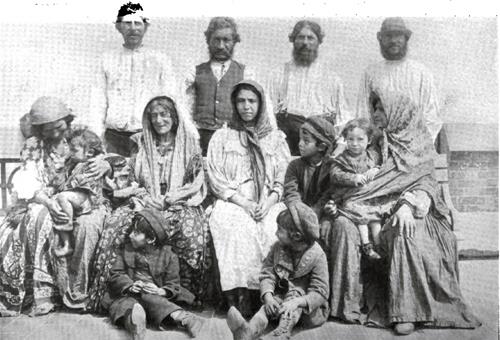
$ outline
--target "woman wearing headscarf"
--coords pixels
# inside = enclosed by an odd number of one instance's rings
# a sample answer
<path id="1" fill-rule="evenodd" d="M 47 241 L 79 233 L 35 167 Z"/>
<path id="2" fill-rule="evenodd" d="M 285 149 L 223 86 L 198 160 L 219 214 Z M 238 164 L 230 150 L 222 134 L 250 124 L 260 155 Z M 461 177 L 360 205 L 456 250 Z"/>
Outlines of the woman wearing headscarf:
<path id="1" fill-rule="evenodd" d="M 382 165 L 374 180 L 366 185 L 343 194 L 344 205 L 334 222 L 328 242 L 331 279 L 331 295 L 330 299 L 331 315 L 349 322 L 373 322 L 377 324 L 394 327 L 396 334 L 403 335 L 410 334 L 416 326 L 439 327 L 474 328 L 481 325 L 464 301 L 458 280 L 458 259 L 456 238 L 453 233 L 448 210 L 439 193 L 439 187 L 433 174 L 435 153 L 431 138 L 425 126 L 421 110 L 411 99 L 399 93 L 395 93 L 382 97 L 375 93 L 371 97 L 372 105 L 371 120 L 380 131 L 379 145 L 382 152 Z M 353 221 L 361 217 L 357 206 L 381 204 L 387 211 L 378 213 L 384 214 L 380 250 L 383 257 L 383 270 L 378 269 L 377 278 L 373 278 L 373 268 L 361 258 L 359 234 Z"/>
<path id="2" fill-rule="evenodd" d="M 145 107 L 142 119 L 143 131 L 131 137 L 137 146 L 130 160 L 132 180 L 138 183 L 140 188 L 144 188 L 147 193 L 139 198 L 146 207 L 160 210 L 168 222 L 164 227 L 167 235 L 166 242 L 172 245 L 172 249 L 179 256 L 181 285 L 192 292 L 200 302 L 209 297 L 207 293 L 212 257 L 209 252 L 210 238 L 207 219 L 201 205 L 206 195 L 206 187 L 198 133 L 190 118 L 170 97 L 160 96 L 152 99 Z M 133 217 L 132 208 L 123 205 L 107 216 L 104 231 L 98 246 L 95 264 L 96 272 L 91 293 L 92 309 L 100 311 L 100 302 L 105 292 L 111 268 L 116 258 L 116 251 L 123 243 Z"/>
<path id="3" fill-rule="evenodd" d="M 285 207 L 280 201 L 282 197 L 285 171 L 290 158 L 290 153 L 283 133 L 276 129 L 272 115 L 267 112 L 265 95 L 261 86 L 253 81 L 245 80 L 235 85 L 231 93 L 231 100 L 233 108 L 233 116 L 230 125 L 219 130 L 213 136 L 209 145 L 207 157 L 208 175 L 210 187 L 217 199 L 212 210 L 209 223 L 214 242 L 220 276 L 221 287 L 229 306 L 235 306 L 245 315 L 250 315 L 250 291 L 258 292 L 259 284 L 258 277 L 262 262 L 276 238 L 276 216 Z"/>
<path id="4" fill-rule="evenodd" d="M 17 194 L 17 202 L 10 210 L 0 227 L 0 316 L 13 316 L 23 312 L 33 316 L 49 313 L 62 300 L 65 306 L 72 309 L 83 309 L 87 305 L 90 271 L 90 266 L 107 209 L 102 205 L 87 214 L 79 216 L 76 220 L 73 236 L 74 240 L 74 252 L 72 256 L 59 258 L 53 255 L 53 223 L 68 223 L 68 216 L 63 212 L 55 199 L 55 195 L 63 189 L 68 173 L 67 162 L 70 152 L 66 137 L 70 131 L 74 116 L 66 105 L 59 99 L 52 97 L 41 97 L 33 104 L 29 114 L 25 116 L 23 134 L 28 136 L 21 152 L 22 167 L 17 171 L 14 181 L 14 190 Z M 91 176 L 97 178 L 101 176 L 109 170 L 109 164 L 101 159 L 92 164 Z"/>

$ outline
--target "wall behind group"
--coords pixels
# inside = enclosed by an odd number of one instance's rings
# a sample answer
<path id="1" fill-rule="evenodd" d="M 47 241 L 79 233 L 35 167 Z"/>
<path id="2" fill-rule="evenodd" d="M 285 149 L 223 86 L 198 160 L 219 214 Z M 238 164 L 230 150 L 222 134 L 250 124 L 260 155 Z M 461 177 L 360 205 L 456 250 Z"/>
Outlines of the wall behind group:
<path id="1" fill-rule="evenodd" d="M 2 119 L 0 123 L 0 157 L 17 157 L 22 140 L 18 127 L 18 119 L 28 111 L 34 100 L 43 95 L 55 95 L 65 100 L 77 116 L 80 123 L 97 124 L 99 119 L 88 110 L 90 89 L 97 67 L 99 57 L 104 50 L 120 48 L 122 40 L 111 21 L 107 23 L 5 23 L 0 38 L 0 71 L 1 81 L 0 110 Z M 440 95 L 442 119 L 447 123 L 484 124 L 498 126 L 497 33 L 496 18 L 406 18 L 407 24 L 413 32 L 409 45 L 409 56 L 424 63 L 433 72 Z M 343 81 L 348 101 L 354 111 L 361 74 L 367 65 L 381 60 L 376 34 L 383 18 L 317 18 L 327 35 L 319 49 L 322 57 L 332 60 L 335 67 L 332 71 L 337 73 Z M 297 18 L 236 18 L 242 41 L 235 48 L 235 58 L 257 70 L 259 79 L 265 79 L 270 72 L 291 57 L 291 47 L 288 36 Z M 208 59 L 204 32 L 210 18 L 153 18 L 143 43 L 169 55 L 172 59 L 180 87 L 185 74 L 197 64 Z"/>

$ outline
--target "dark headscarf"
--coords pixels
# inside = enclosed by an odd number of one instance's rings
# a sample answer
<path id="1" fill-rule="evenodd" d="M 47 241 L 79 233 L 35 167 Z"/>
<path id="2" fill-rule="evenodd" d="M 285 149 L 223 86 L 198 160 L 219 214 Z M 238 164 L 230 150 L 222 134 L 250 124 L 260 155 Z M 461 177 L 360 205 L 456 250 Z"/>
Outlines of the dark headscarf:
<path id="1" fill-rule="evenodd" d="M 287 205 L 287 209 L 283 210 L 277 217 L 277 223 L 287 230 L 297 234 L 308 243 L 311 243 L 319 239 L 319 225 L 317 215 L 312 208 L 300 201 Z"/>
<path id="2" fill-rule="evenodd" d="M 235 130 L 239 131 L 239 136 L 241 144 L 248 149 L 250 155 L 256 195 L 260 201 L 265 183 L 266 172 L 264 155 L 260 146 L 259 141 L 270 133 L 272 129 L 266 109 L 266 100 L 263 88 L 256 82 L 249 80 L 243 80 L 234 86 L 231 93 L 231 101 L 233 109 L 233 115 L 229 127 Z M 259 98 L 259 106 L 257 115 L 254 119 L 255 123 L 250 125 L 241 118 L 237 110 L 236 103 L 236 97 L 241 88 L 248 85 Z"/>

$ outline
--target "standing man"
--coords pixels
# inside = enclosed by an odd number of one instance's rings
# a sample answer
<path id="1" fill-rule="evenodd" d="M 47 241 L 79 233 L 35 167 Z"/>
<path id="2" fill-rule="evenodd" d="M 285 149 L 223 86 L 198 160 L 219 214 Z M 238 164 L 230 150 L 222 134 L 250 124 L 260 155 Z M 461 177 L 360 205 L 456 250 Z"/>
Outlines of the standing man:
<path id="1" fill-rule="evenodd" d="M 439 116 L 439 106 L 437 93 L 431 72 L 423 65 L 406 57 L 408 46 L 408 42 L 412 34 L 401 17 L 385 18 L 377 35 L 381 53 L 385 60 L 369 66 L 364 72 L 358 96 L 357 111 L 357 117 L 367 117 L 370 113 L 369 105 L 371 91 L 386 93 L 401 92 L 409 96 L 422 108 L 427 128 L 434 141 L 442 127 L 442 122 Z"/>
<path id="2" fill-rule="evenodd" d="M 142 42 L 149 25 L 149 21 L 144 15 L 142 6 L 138 3 L 129 3 L 120 6 L 115 25 L 116 29 L 123 37 L 124 43 L 122 48 L 107 52 L 102 56 L 97 76 L 97 80 L 92 89 L 91 100 L 91 113 L 98 115 L 100 122 L 96 132 L 101 135 L 104 131 L 104 139 L 107 152 L 117 153 L 128 158 L 133 146 L 130 136 L 141 130 L 143 110 L 150 99 L 158 95 L 166 95 L 176 99 L 176 83 L 170 59 L 163 54 L 143 46 Z"/>
<path id="3" fill-rule="evenodd" d="M 333 65 L 318 58 L 319 45 L 323 42 L 324 34 L 319 24 L 308 20 L 298 21 L 288 37 L 293 46 L 293 59 L 283 65 L 278 74 L 274 75 L 269 84 L 269 89 L 273 104 L 274 111 L 277 115 L 278 127 L 285 132 L 292 155 L 298 155 L 299 130 L 306 118 L 312 115 L 325 114 L 330 115 L 335 124 L 338 136 L 340 134 L 340 130 L 345 123 L 352 118 L 347 108 L 342 81 L 333 71 Z"/>
<path id="4" fill-rule="evenodd" d="M 204 156 L 206 156 L 208 144 L 215 131 L 231 120 L 233 110 L 231 105 L 230 96 L 232 87 L 243 79 L 252 79 L 254 74 L 248 71 L 245 65 L 232 59 L 235 45 L 241 40 L 237 30 L 237 26 L 233 18 L 227 17 L 215 17 L 211 19 L 205 34 L 210 60 L 196 66 L 186 80 L 186 92 L 188 99 L 188 104 L 192 109 L 192 115 L 199 131 L 201 148 Z"/>

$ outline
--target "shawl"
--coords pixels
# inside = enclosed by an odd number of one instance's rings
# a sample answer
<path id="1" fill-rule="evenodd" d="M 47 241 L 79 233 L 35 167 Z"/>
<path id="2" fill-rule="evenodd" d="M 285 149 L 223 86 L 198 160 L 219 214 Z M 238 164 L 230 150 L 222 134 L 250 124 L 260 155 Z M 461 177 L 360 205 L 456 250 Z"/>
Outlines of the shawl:
<path id="1" fill-rule="evenodd" d="M 251 169 L 253 176 L 256 195 L 259 203 L 261 200 L 264 189 L 266 173 L 264 156 L 258 140 L 265 137 L 273 130 L 266 108 L 266 99 L 263 88 L 256 82 L 249 80 L 243 80 L 234 86 L 231 93 L 231 99 L 233 110 L 233 115 L 229 127 L 235 130 L 239 131 L 239 138 L 242 145 L 247 148 L 251 161 Z M 248 85 L 254 88 L 258 95 L 260 103 L 257 115 L 255 119 L 257 124 L 250 126 L 242 120 L 237 110 L 236 103 L 236 97 L 242 85 Z"/>

